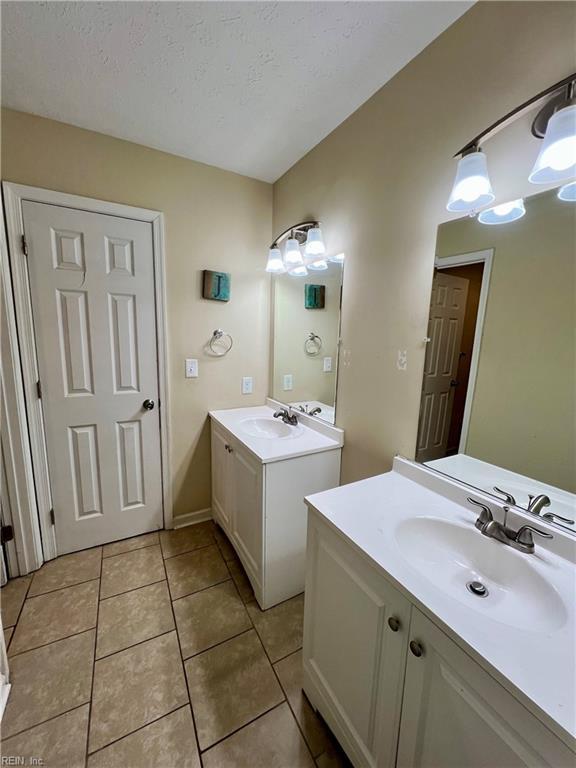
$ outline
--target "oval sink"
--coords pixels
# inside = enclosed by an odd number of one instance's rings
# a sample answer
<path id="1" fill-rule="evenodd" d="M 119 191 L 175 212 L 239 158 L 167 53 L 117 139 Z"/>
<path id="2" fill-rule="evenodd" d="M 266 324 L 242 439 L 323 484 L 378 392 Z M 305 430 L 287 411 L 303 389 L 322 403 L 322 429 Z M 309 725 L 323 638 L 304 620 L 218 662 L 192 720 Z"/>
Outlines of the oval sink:
<path id="1" fill-rule="evenodd" d="M 503 544 L 487 538 L 474 528 L 468 528 L 436 517 L 418 517 L 402 521 L 396 528 L 395 537 L 399 549 L 405 559 L 447 594 L 493 620 L 523 629 L 541 632 L 550 632 L 562 626 L 567 618 L 567 611 L 558 593 L 530 564 L 526 558 L 533 556 L 519 553 Z M 472 582 L 480 582 L 488 591 L 484 597 L 469 591 L 466 585 Z"/>
<path id="2" fill-rule="evenodd" d="M 240 427 L 247 435 L 258 438 L 273 439 L 283 439 L 296 436 L 300 433 L 300 428 L 296 426 L 291 426 L 271 418 L 254 418 L 245 420 L 240 423 Z"/>

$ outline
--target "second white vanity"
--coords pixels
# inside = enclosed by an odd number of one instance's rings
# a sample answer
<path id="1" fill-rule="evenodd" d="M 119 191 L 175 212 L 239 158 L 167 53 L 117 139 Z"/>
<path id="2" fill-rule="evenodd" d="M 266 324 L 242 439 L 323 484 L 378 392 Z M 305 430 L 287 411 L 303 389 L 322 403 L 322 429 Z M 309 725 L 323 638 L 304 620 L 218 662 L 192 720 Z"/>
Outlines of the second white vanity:
<path id="1" fill-rule="evenodd" d="M 338 738 L 356 768 L 420 768 L 511 768 L 519 766 L 566 768 L 575 764 L 574 567 L 574 539 L 538 520 L 537 527 L 555 538 L 534 537 L 535 553 L 520 552 L 482 534 L 475 524 L 481 510 L 466 501 L 470 488 L 405 460 L 396 458 L 393 472 L 309 497 L 309 517 L 304 642 L 304 691 Z M 488 497 L 476 491 L 471 495 L 490 508 L 498 521 L 503 511 Z M 507 523 L 514 530 L 534 520 L 509 511 Z"/>
<path id="2" fill-rule="evenodd" d="M 301 413 L 297 414 L 298 424 L 286 424 L 279 418 L 274 418 L 274 413 L 283 408 L 282 404 L 270 400 L 266 406 L 211 411 L 212 479 L 212 509 L 214 518 L 227 534 L 244 567 L 261 608 L 266 609 L 304 591 L 307 509 L 303 500 L 306 495 L 335 487 L 339 484 L 341 450 L 343 443 L 343 431 Z"/>

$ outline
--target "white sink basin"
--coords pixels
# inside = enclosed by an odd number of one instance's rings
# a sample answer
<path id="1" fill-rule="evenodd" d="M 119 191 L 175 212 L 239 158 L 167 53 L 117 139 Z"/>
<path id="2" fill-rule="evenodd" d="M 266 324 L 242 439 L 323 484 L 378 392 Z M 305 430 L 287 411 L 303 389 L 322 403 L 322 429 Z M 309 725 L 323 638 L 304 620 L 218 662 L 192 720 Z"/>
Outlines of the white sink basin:
<path id="1" fill-rule="evenodd" d="M 474 528 L 470 528 L 436 517 L 416 517 L 400 521 L 395 530 L 395 537 L 399 550 L 410 565 L 424 574 L 429 581 L 455 599 L 484 614 L 491 619 L 524 630 L 549 633 L 563 626 L 567 619 L 566 607 L 557 591 L 530 564 L 528 558 L 536 555 L 522 554 L 503 544 L 487 538 Z M 466 589 L 469 582 L 480 582 L 488 591 L 487 596 L 481 597 Z"/>
<path id="2" fill-rule="evenodd" d="M 284 439 L 298 436 L 301 430 L 298 426 L 292 426 L 271 418 L 254 418 L 243 420 L 239 425 L 240 429 L 248 435 L 252 437 L 270 439 Z"/>

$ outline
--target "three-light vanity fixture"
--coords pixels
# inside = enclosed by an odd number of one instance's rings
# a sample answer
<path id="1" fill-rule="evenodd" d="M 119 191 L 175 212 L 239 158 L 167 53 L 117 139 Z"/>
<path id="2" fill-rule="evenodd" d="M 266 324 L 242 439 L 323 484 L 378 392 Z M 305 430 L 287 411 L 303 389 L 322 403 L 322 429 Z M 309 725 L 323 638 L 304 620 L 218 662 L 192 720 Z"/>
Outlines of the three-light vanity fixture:
<path id="1" fill-rule="evenodd" d="M 474 217 L 479 211 L 478 220 L 484 224 L 497 224 L 510 222 L 521 218 L 526 213 L 523 199 L 518 199 L 487 208 L 495 199 L 488 172 L 486 156 L 480 148 L 480 142 L 487 139 L 537 102 L 550 97 L 537 114 L 532 124 L 532 135 L 544 141 L 528 179 L 533 184 L 551 184 L 567 182 L 558 192 L 558 199 L 565 201 L 576 202 L 576 181 L 569 181 L 576 178 L 576 72 L 528 100 L 494 123 L 473 139 L 454 156 L 460 156 L 452 190 L 447 205 L 449 211 L 469 214 Z"/>
<path id="2" fill-rule="evenodd" d="M 331 256 L 326 256 L 326 250 L 319 222 L 315 221 L 306 221 L 293 226 L 284 231 L 270 246 L 266 271 L 275 274 L 289 273 L 292 277 L 306 277 L 310 271 L 322 271 L 328 269 L 328 262 L 343 263 L 345 255 L 341 253 Z M 284 243 L 284 252 L 280 249 Z"/>

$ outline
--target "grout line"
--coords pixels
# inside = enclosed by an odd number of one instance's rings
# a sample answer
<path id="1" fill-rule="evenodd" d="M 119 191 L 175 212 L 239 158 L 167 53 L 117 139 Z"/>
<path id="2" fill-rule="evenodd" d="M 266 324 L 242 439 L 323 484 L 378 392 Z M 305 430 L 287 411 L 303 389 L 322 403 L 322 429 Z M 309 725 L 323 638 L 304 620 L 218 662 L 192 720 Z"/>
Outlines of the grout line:
<path id="1" fill-rule="evenodd" d="M 201 545 L 184 551 L 169 555 L 164 555 L 163 551 L 162 549 L 163 559 L 165 560 L 172 559 L 183 555 L 190 554 L 199 550 L 202 550 L 212 546 L 218 546 L 215 538 L 214 541 L 208 544 Z"/>
<path id="2" fill-rule="evenodd" d="M 99 602 L 105 601 L 118 596 L 130 593 L 151 585 L 161 583 L 167 580 L 164 578 L 156 581 L 140 585 L 136 587 L 131 588 L 115 594 L 104 597 L 99 597 Z"/>
<path id="3" fill-rule="evenodd" d="M 61 638 L 59 638 L 39 646 L 33 648 L 25 649 L 17 653 L 13 654 L 8 657 L 9 661 L 18 657 L 22 656 L 27 653 L 31 653 L 68 639 L 96 630 L 96 625 L 88 628 Z"/>
<path id="4" fill-rule="evenodd" d="M 299 647 L 285 655 L 279 658 L 273 662 L 271 662 L 273 665 L 285 660 L 286 659 L 298 652 L 303 650 L 303 646 L 301 644 Z"/>
<path id="5" fill-rule="evenodd" d="M 92 675 L 89 705 L 88 720 L 88 725 L 86 735 L 85 758 L 85 766 L 88 762 L 88 753 L 92 719 L 93 700 L 96 660 L 96 651 L 98 639 L 98 631 L 100 607 L 100 598 L 102 586 L 102 575 L 104 558 L 101 556 L 100 567 L 100 573 L 99 590 L 97 606 L 96 627 L 92 664 Z"/>
<path id="6" fill-rule="evenodd" d="M 59 718 L 74 711 L 90 704 L 88 700 L 69 709 L 59 713 L 39 722 L 29 726 L 8 736 L 2 735 L 2 747 L 5 748 L 5 744 L 8 740 L 21 735 L 36 728 Z M 2 758 L 2 762 L 5 758 L 3 753 Z M 10 763 L 6 763 L 7 766 Z"/>
<path id="7" fill-rule="evenodd" d="M 21 604 L 15 621 L 13 625 L 11 625 L 13 628 L 13 636 L 15 633 L 17 625 L 22 613 L 25 603 L 28 598 L 28 594 L 31 587 L 34 576 L 33 573 L 28 584 Z M 3 625 L 3 630 L 11 628 L 9 627 L 4 627 Z M 26 576 L 21 578 L 26 578 L 27 574 Z"/>
<path id="8" fill-rule="evenodd" d="M 146 547 L 142 547 L 111 555 L 105 558 L 103 557 L 100 559 L 109 561 L 120 557 L 124 557 L 136 554 L 141 552 L 147 549 L 151 549 L 156 546 L 157 546 L 160 551 L 160 555 L 162 556 L 162 550 L 159 541 Z"/>
<path id="9" fill-rule="evenodd" d="M 220 646 L 249 632 L 253 632 L 253 627 L 250 627 L 238 633 L 216 643 L 208 647 L 194 653 L 184 658 L 181 651 L 183 661 L 185 662 L 197 657 Z"/>
<path id="10" fill-rule="evenodd" d="M 175 628 L 176 636 L 180 653 L 180 661 L 185 685 L 192 718 L 195 742 L 196 740 L 197 752 L 201 765 L 202 765 L 200 745 L 198 738 L 198 733 L 195 714 L 190 693 L 190 689 L 182 652 L 182 648 L 173 604 L 171 597 L 170 587 L 165 563 L 165 558 L 162 561 L 169 591 L 170 605 Z"/>
<path id="11" fill-rule="evenodd" d="M 166 717 L 180 710 L 190 706 L 189 703 L 185 703 L 177 706 L 177 707 L 144 724 L 133 730 L 126 733 L 91 752 L 87 753 L 87 759 L 130 736 L 161 720 Z"/>
<path id="12" fill-rule="evenodd" d="M 149 543 L 142 546 L 136 547 L 126 550 L 123 552 L 119 552 L 107 555 L 102 554 L 102 559 L 105 560 L 124 554 L 129 554 L 133 552 L 139 551 L 153 546 L 160 545 L 159 537 L 158 540 Z M 115 542 L 110 542 L 110 544 L 117 543 Z M 141 535 L 147 535 L 146 533 Z"/>
<path id="13" fill-rule="evenodd" d="M 175 626 L 170 629 L 152 636 L 146 638 L 130 645 L 116 650 L 99 657 L 95 657 L 95 662 L 98 662 L 106 660 L 120 653 L 131 650 L 143 644 L 164 636 L 173 632 L 177 630 Z"/>
<path id="14" fill-rule="evenodd" d="M 56 587 L 33 595 L 28 595 L 26 599 L 31 599 L 37 597 L 41 597 L 45 595 L 54 593 L 54 592 L 69 588 L 69 587 L 78 586 L 81 584 L 85 584 L 94 581 L 99 580 L 101 576 L 94 576 L 94 577 L 77 582 L 61 586 Z"/>
<path id="15" fill-rule="evenodd" d="M 190 596 L 194 595 L 199 594 L 215 587 L 233 580 L 231 576 L 230 576 L 225 579 L 217 582 L 208 586 L 187 594 L 176 598 L 171 598 L 171 602 L 176 602 Z"/>
<path id="16" fill-rule="evenodd" d="M 287 703 L 285 698 L 284 700 L 276 704 L 262 712 L 250 720 L 219 739 L 203 750 L 203 754 L 205 754 L 213 748 L 217 746 L 233 736 L 242 730 L 276 709 Z"/>

